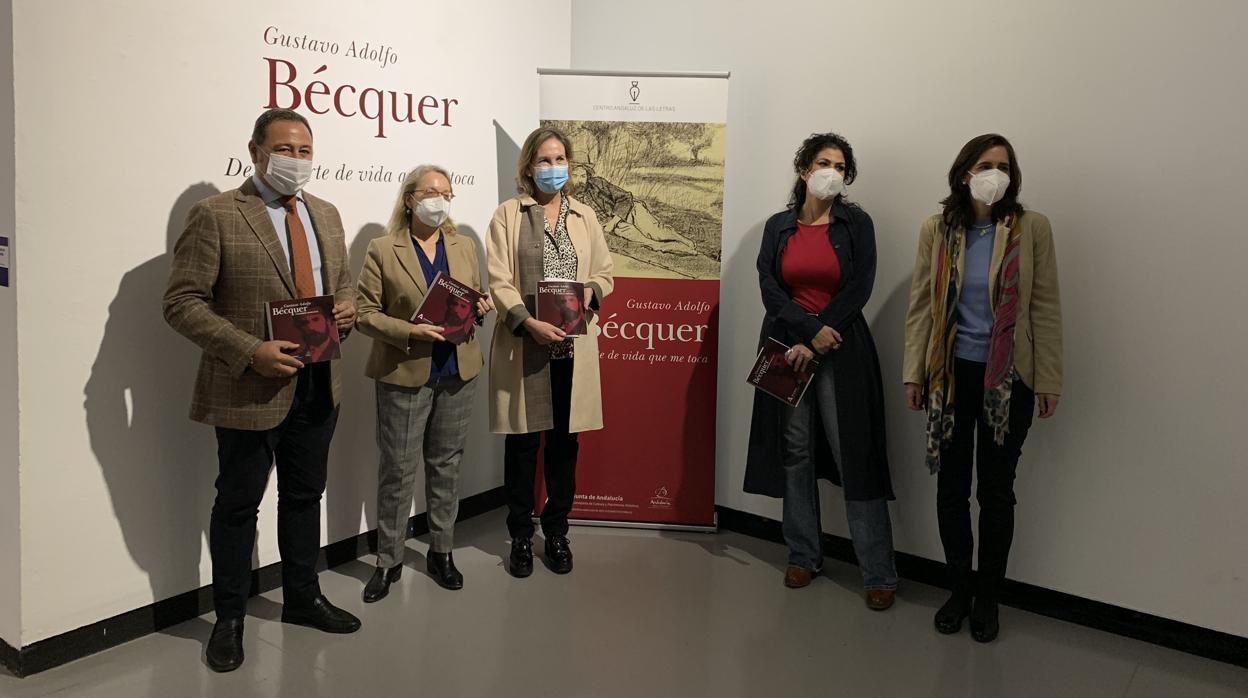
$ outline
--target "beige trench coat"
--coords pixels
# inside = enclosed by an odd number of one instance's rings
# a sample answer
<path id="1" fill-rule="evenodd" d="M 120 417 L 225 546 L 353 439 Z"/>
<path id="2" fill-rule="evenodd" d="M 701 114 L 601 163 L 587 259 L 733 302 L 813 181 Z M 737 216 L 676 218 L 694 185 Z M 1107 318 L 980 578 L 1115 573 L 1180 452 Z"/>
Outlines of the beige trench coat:
<path id="1" fill-rule="evenodd" d="M 536 343 L 523 327 L 523 322 L 534 313 L 534 298 L 521 292 L 520 230 L 530 207 L 539 206 L 531 196 L 521 196 L 506 201 L 497 209 L 489 226 L 487 249 L 489 289 L 500 316 L 494 330 L 490 356 L 490 426 L 494 433 L 529 433 L 553 428 L 553 416 L 549 400 L 538 400 L 526 394 L 525 352 L 548 352 L 547 348 Z M 593 290 L 595 305 L 612 292 L 613 286 L 613 262 L 601 227 L 592 208 L 570 198 L 566 227 L 577 256 L 577 279 Z M 600 332 L 595 314 L 585 335 L 574 339 L 573 381 L 569 430 L 573 433 L 603 428 L 597 336 Z M 531 367 L 535 356 L 529 355 Z"/>

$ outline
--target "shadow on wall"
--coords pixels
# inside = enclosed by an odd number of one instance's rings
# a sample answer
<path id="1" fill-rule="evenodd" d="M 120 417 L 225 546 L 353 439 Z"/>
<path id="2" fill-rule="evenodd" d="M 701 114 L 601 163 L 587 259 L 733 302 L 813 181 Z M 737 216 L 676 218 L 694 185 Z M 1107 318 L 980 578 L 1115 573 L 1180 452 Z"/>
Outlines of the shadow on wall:
<path id="1" fill-rule="evenodd" d="M 498 202 L 500 203 L 515 196 L 515 183 L 512 176 L 517 170 L 520 147 L 514 139 L 510 137 L 498 122 L 494 121 L 496 140 Z M 480 252 L 484 253 L 484 248 L 480 248 Z"/>
<path id="2" fill-rule="evenodd" d="M 84 391 L 84 407 L 91 448 L 101 468 L 111 496 L 115 516 L 133 561 L 148 575 L 154 602 L 201 586 L 200 564 L 212 500 L 216 471 L 215 442 L 211 429 L 190 421 L 187 415 L 199 349 L 165 325 L 161 307 L 175 242 L 183 230 L 186 213 L 195 202 L 220 192 L 211 184 L 201 183 L 190 186 L 174 203 L 168 219 L 166 252 L 125 273 L 110 307 L 104 335 Z"/>
<path id="3" fill-rule="evenodd" d="M 934 482 L 925 465 L 925 416 L 907 409 L 901 376 L 905 343 L 905 317 L 909 307 L 910 281 L 908 277 L 890 290 L 877 285 L 873 293 L 875 299 L 888 292 L 870 325 L 880 359 L 885 402 L 888 455 L 891 475 L 897 500 L 891 508 L 896 543 L 903 538 L 913 546 L 920 531 L 933 527 Z"/>
<path id="4" fill-rule="evenodd" d="M 362 530 L 361 519 L 368 521 L 368 529 L 376 526 L 377 453 L 375 443 L 375 399 L 372 381 L 363 376 L 372 340 L 356 330 L 352 332 L 343 344 L 343 356 L 339 366 L 341 378 L 341 414 L 331 447 L 324 504 L 326 511 L 326 541 L 332 543 L 358 534 Z M 353 284 L 359 277 L 370 241 L 385 234 L 385 227 L 377 222 L 364 225 L 349 243 L 348 266 Z"/>
<path id="5" fill-rule="evenodd" d="M 756 263 L 764 220 L 750 225 L 736 247 L 724 260 L 721 267 L 721 307 L 730 309 L 719 321 L 719 371 L 717 423 L 716 427 L 720 440 L 717 458 L 716 487 L 716 503 L 729 503 L 749 497 L 760 505 L 754 512 L 780 501 L 767 497 L 742 493 L 753 402 L 755 389 L 747 384 L 746 379 L 757 353 L 760 328 L 764 316 L 756 269 Z M 723 435 L 728 435 L 728 441 L 724 442 Z"/>

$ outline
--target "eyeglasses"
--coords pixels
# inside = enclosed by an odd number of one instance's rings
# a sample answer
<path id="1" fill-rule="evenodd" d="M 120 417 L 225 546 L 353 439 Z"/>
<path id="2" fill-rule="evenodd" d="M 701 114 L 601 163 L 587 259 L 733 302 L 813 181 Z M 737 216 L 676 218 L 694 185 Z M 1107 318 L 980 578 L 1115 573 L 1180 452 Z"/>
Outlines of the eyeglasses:
<path id="1" fill-rule="evenodd" d="M 422 200 L 434 197 L 439 196 L 449 202 L 455 198 L 455 194 L 451 192 L 441 192 L 434 189 L 427 189 L 425 190 L 414 190 L 410 193 L 418 200 Z"/>

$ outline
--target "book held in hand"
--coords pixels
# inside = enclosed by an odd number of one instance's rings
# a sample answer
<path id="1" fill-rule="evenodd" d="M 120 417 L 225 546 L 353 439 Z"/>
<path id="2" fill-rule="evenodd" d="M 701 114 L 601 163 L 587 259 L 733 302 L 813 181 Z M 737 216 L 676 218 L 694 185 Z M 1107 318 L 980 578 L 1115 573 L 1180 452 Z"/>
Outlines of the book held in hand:
<path id="1" fill-rule="evenodd" d="M 340 339 L 333 312 L 334 298 L 331 294 L 313 297 L 265 302 L 269 336 L 270 340 L 283 340 L 299 345 L 298 349 L 292 350 L 290 354 L 306 364 L 321 362 L 341 358 Z"/>
<path id="2" fill-rule="evenodd" d="M 477 321 L 477 302 L 485 296 L 477 290 L 454 279 L 448 274 L 439 271 L 431 283 L 423 301 L 410 321 L 417 324 L 427 324 L 445 328 L 442 334 L 446 341 L 456 345 L 461 344 L 468 339 Z"/>
<path id="3" fill-rule="evenodd" d="M 584 300 L 584 283 L 575 281 L 562 279 L 546 279 L 538 282 L 537 295 L 537 319 L 560 328 L 569 337 L 584 336 L 587 330 L 587 315 Z"/>
<path id="4" fill-rule="evenodd" d="M 786 358 L 786 352 L 791 348 L 769 336 L 761 349 L 747 379 L 748 383 L 792 406 L 798 405 L 817 369 L 819 364 L 817 359 L 811 361 L 807 368 L 801 372 L 796 371 Z"/>

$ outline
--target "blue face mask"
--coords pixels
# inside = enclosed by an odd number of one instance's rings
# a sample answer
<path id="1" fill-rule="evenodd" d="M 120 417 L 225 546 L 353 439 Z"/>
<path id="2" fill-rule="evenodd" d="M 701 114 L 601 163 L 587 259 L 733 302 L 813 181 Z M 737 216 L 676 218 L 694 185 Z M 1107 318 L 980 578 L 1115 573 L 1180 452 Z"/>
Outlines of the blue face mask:
<path id="1" fill-rule="evenodd" d="M 546 193 L 551 194 L 561 191 L 568 181 L 568 170 L 567 166 L 553 166 L 551 167 L 543 167 L 535 169 L 534 174 L 534 179 L 536 184 L 541 191 Z"/>

